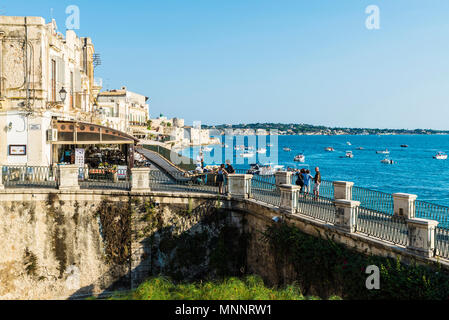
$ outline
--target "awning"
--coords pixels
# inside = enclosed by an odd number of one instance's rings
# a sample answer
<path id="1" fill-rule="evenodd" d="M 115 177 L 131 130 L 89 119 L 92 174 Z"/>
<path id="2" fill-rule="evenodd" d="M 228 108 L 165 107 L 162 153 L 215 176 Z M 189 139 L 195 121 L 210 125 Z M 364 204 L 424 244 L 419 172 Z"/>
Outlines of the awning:
<path id="1" fill-rule="evenodd" d="M 53 127 L 58 130 L 58 136 L 57 141 L 53 141 L 52 144 L 59 145 L 83 145 L 106 144 L 136 144 L 139 140 L 128 134 L 114 129 L 94 124 L 81 122 L 69 121 L 61 121 L 57 120 Z"/>

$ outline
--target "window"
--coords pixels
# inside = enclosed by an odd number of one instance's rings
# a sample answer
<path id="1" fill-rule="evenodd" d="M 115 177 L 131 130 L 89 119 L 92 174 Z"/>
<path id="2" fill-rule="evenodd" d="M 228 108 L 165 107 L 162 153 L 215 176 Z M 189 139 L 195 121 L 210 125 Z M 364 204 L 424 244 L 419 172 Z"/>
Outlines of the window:
<path id="1" fill-rule="evenodd" d="M 54 102 L 56 102 L 56 62 L 53 58 L 51 61 L 51 99 Z"/>

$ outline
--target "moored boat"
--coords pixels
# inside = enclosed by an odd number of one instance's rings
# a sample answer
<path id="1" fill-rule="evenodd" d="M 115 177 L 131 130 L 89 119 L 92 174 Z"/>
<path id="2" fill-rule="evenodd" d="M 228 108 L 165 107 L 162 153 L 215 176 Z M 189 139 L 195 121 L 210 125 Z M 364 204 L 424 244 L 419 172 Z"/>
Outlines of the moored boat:
<path id="1" fill-rule="evenodd" d="M 437 155 L 436 155 L 432 158 L 439 160 L 446 160 L 448 159 L 448 155 L 443 152 L 438 152 Z"/>
<path id="2" fill-rule="evenodd" d="M 305 156 L 302 154 L 298 155 L 294 158 L 295 163 L 296 162 L 305 163 Z"/>
<path id="3" fill-rule="evenodd" d="M 387 149 L 382 151 L 378 151 L 375 153 L 380 154 L 390 154 L 390 151 Z"/>

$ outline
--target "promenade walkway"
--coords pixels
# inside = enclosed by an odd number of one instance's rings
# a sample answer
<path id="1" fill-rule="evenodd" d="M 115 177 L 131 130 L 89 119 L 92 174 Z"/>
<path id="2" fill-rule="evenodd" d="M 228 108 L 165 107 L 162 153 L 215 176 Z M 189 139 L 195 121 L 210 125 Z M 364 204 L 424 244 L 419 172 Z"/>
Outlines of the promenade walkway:
<path id="1" fill-rule="evenodd" d="M 149 160 L 152 164 L 165 173 L 171 176 L 175 179 L 181 175 L 182 173 L 182 176 L 185 172 L 185 171 L 181 169 L 174 164 L 157 153 L 146 149 L 144 148 L 137 148 L 136 151 L 141 154 Z"/>

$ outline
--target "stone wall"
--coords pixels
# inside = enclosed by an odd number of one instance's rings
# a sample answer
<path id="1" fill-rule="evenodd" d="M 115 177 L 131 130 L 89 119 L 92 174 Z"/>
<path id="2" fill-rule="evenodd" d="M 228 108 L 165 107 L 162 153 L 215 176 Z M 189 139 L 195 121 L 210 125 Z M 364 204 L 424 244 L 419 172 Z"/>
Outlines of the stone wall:
<path id="1" fill-rule="evenodd" d="M 119 290 L 127 290 L 135 288 L 148 277 L 161 275 L 170 277 L 174 280 L 191 281 L 249 274 L 256 274 L 262 277 L 269 286 L 291 283 L 297 279 L 293 266 L 278 259 L 263 234 L 273 222 L 273 217 L 282 217 L 286 222 L 315 237 L 329 238 L 363 254 L 397 258 L 406 263 L 414 261 L 423 264 L 437 260 L 415 255 L 406 249 L 357 234 L 349 234 L 335 227 L 298 215 L 283 214 L 279 209 L 249 199 L 233 200 L 210 195 L 100 191 L 81 190 L 74 192 L 50 190 L 6 190 L 0 192 L 0 272 L 0 299 L 56 299 L 79 298 Z M 444 269 L 449 269 L 447 261 L 439 261 Z"/>
<path id="2" fill-rule="evenodd" d="M 219 200 L 215 197 L 165 194 L 159 195 L 119 192 L 104 192 L 79 191 L 73 192 L 8 190 L 0 193 L 0 236 L 2 243 L 0 250 L 0 299 L 57 299 L 78 298 L 108 292 L 134 288 L 150 276 L 165 275 L 177 280 L 190 280 L 213 278 L 218 275 L 239 275 L 243 272 L 246 259 L 245 237 L 242 233 L 244 221 L 241 215 L 228 209 L 229 202 Z"/>

